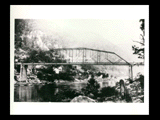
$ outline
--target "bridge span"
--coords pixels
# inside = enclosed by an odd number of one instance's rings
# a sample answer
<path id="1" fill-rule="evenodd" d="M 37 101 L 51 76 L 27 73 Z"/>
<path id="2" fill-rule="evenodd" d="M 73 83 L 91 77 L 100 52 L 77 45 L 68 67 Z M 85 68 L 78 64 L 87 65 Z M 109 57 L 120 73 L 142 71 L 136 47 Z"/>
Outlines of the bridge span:
<path id="1" fill-rule="evenodd" d="M 27 66 L 30 65 L 34 65 L 32 66 L 39 65 L 108 65 L 127 66 L 125 65 L 129 66 L 129 76 L 132 80 L 133 79 L 133 75 L 132 66 L 134 65 L 128 62 L 120 56 L 118 55 L 114 52 L 107 51 L 94 49 L 86 48 L 60 48 L 56 49 L 51 49 L 50 52 L 52 53 L 53 57 L 53 59 L 59 58 L 58 59 L 62 60 L 61 61 L 52 63 L 41 62 L 37 63 L 15 63 L 15 65 L 20 65 L 20 81 L 24 81 L 27 80 Z M 140 65 L 142 65 L 141 63 Z"/>

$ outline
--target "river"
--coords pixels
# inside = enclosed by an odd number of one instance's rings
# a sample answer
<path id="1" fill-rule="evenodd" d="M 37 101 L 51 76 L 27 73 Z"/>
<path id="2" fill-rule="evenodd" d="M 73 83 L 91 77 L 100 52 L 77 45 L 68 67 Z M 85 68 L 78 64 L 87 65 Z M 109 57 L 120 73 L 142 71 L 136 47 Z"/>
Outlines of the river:
<path id="1" fill-rule="evenodd" d="M 48 86 L 46 85 L 41 85 L 43 84 L 36 85 L 37 84 L 30 86 L 31 85 L 27 86 L 29 85 L 25 86 L 14 86 L 14 101 L 17 102 L 39 102 L 41 97 L 42 96 L 38 93 L 38 89 L 39 91 L 42 87 L 43 86 Z M 88 84 L 85 82 L 70 82 L 66 81 L 68 82 L 56 83 L 57 88 L 56 86 L 55 89 L 55 91 L 57 91 L 61 89 L 68 88 L 74 89 L 76 90 L 80 90 Z M 50 89 L 49 87 L 48 89 Z"/>
<path id="2" fill-rule="evenodd" d="M 14 101 L 17 102 L 41 102 L 41 100 L 42 94 L 41 96 L 38 92 L 41 88 L 45 86 L 47 87 L 47 85 L 41 85 L 43 84 L 35 85 L 37 84 L 30 86 L 29 85 L 25 86 L 14 86 Z M 54 89 L 55 89 L 54 92 L 56 92 L 60 90 L 69 89 L 67 88 L 73 89 L 77 91 L 79 91 L 83 88 L 86 87 L 87 83 L 88 82 L 71 82 L 65 81 L 67 82 L 57 83 L 56 82 L 56 87 Z M 102 87 L 107 86 L 107 82 L 103 81 L 105 82 L 99 82 L 100 84 L 101 89 Z M 49 90 L 53 88 L 48 87 L 47 89 L 48 89 L 47 91 L 43 89 L 44 94 L 49 94 L 46 92 L 51 91 Z"/>

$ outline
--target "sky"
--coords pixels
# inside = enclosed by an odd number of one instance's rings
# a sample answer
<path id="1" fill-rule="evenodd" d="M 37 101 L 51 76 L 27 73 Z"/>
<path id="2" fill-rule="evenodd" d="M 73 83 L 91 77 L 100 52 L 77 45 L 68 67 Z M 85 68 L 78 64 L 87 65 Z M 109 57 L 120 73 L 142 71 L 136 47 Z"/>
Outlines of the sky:
<path id="1" fill-rule="evenodd" d="M 37 19 L 35 20 L 36 22 L 37 28 L 49 35 L 58 36 L 63 39 L 63 40 L 66 45 L 66 47 L 70 47 L 74 48 L 75 47 L 85 47 L 94 48 L 102 50 L 106 50 L 115 52 L 123 57 L 127 60 L 131 62 L 137 62 L 142 61 L 141 59 L 137 59 L 137 56 L 132 54 L 133 53 L 132 49 L 132 45 L 138 44 L 132 41 L 139 41 L 140 39 L 140 35 L 142 32 L 140 29 L 140 24 L 139 19 L 130 20 L 120 19 Z"/>

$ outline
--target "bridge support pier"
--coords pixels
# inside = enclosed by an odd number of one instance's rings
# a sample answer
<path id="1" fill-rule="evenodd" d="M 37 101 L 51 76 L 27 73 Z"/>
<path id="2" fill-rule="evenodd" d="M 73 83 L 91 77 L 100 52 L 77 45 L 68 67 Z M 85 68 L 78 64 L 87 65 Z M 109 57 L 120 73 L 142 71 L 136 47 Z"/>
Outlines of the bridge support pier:
<path id="1" fill-rule="evenodd" d="M 20 77 L 19 81 L 26 81 L 27 79 L 27 67 L 29 66 L 21 64 L 20 69 Z"/>
<path id="2" fill-rule="evenodd" d="M 133 66 L 131 64 L 129 67 L 129 75 L 131 80 L 133 80 Z"/>

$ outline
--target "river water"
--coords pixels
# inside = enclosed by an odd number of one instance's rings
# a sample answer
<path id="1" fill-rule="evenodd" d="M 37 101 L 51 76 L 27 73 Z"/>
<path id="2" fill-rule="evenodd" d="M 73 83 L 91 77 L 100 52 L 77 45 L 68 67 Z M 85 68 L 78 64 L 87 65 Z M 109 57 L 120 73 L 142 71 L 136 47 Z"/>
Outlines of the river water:
<path id="1" fill-rule="evenodd" d="M 33 84 L 35 85 L 30 86 L 26 85 L 28 86 L 14 86 L 14 101 L 17 102 L 39 102 L 41 97 L 42 96 L 38 93 L 38 89 L 39 91 L 42 87 L 43 86 L 48 86 L 46 85 L 38 84 L 40 85 Z M 68 88 L 74 89 L 76 90 L 80 90 L 88 84 L 85 82 L 63 82 L 61 83 L 57 83 L 56 86 L 58 87 L 55 87 L 55 91 L 57 91 L 61 89 Z M 50 89 L 49 87 L 48 89 Z M 47 94 L 46 92 L 45 94 Z"/>
<path id="2" fill-rule="evenodd" d="M 41 98 L 41 96 L 38 92 L 38 90 L 39 90 L 43 87 L 48 85 L 41 85 L 43 84 L 35 85 L 37 84 L 30 86 L 26 85 L 28 86 L 14 86 L 14 101 L 17 102 L 40 102 Z M 68 82 L 56 83 L 57 88 L 56 86 L 55 89 L 54 93 L 55 92 L 56 92 L 62 89 L 63 91 L 66 87 L 66 89 L 70 88 L 71 89 L 75 89 L 73 90 L 79 91 L 83 88 L 86 87 L 87 83 L 88 82 L 70 82 L 66 81 Z M 103 81 L 105 82 L 99 82 L 101 88 L 107 86 L 107 82 Z M 49 91 L 52 88 L 48 88 Z M 47 92 L 43 93 L 46 94 L 47 94 Z"/>

